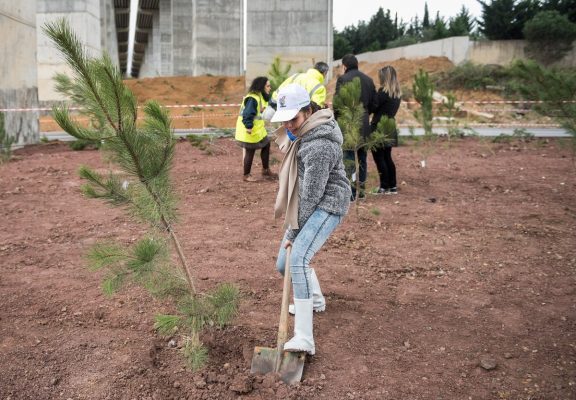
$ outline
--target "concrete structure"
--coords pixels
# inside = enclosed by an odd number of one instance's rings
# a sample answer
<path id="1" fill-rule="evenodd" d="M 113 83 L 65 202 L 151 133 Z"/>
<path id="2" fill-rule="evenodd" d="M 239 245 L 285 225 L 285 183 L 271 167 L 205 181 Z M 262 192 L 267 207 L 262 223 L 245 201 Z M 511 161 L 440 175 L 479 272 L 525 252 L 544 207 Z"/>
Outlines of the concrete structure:
<path id="1" fill-rule="evenodd" d="M 332 0 L 249 0 L 247 4 L 247 39 L 246 78 L 249 83 L 255 76 L 266 75 L 275 57 L 279 56 L 283 64 L 289 63 L 293 66 L 292 71 L 303 71 L 313 66 L 315 62 L 324 61 L 328 63 L 332 62 L 333 48 Z"/>
<path id="2" fill-rule="evenodd" d="M 195 76 L 208 74 L 233 76 L 242 74 L 244 62 L 243 51 L 243 0 L 145 0 L 141 2 L 139 31 L 148 35 L 136 39 L 137 45 L 145 44 L 145 49 L 135 48 L 135 54 L 142 54 L 142 62 L 137 58 L 132 73 L 141 77 L 164 76 L 178 76 L 182 75 Z M 154 3 L 158 3 L 158 9 L 151 13 Z"/>
<path id="3" fill-rule="evenodd" d="M 522 40 L 490 41 L 473 41 L 466 37 L 453 37 L 435 41 L 426 42 L 408 46 L 365 53 L 357 55 L 358 60 L 371 63 L 393 61 L 401 58 L 412 59 L 424 58 L 433 56 L 446 57 L 456 65 L 468 61 L 478 64 L 493 64 L 505 66 L 516 59 L 528 59 L 525 52 L 526 42 Z M 572 51 L 565 55 L 563 59 L 555 63 L 554 66 L 571 67 L 576 67 L 576 43 L 575 41 Z M 340 60 L 335 60 L 332 66 L 339 66 Z"/>
<path id="4" fill-rule="evenodd" d="M 36 59 L 36 0 L 19 1 L 1 0 L 0 5 L 0 52 L 2 59 L 0 66 L 0 109 L 21 109 L 38 108 L 38 93 Z M 4 116 L 4 131 L 15 140 L 13 146 L 18 147 L 23 145 L 39 142 L 38 111 L 5 111 Z"/>
<path id="5" fill-rule="evenodd" d="M 70 71 L 53 44 L 42 31 L 44 24 L 60 18 L 66 18 L 69 22 L 72 29 L 84 45 L 90 56 L 100 57 L 104 51 L 108 51 L 113 60 L 118 60 L 117 41 L 115 30 L 113 6 L 113 0 L 37 0 L 37 12 L 36 16 L 37 36 L 38 90 L 38 95 L 40 102 L 62 100 L 62 96 L 55 91 L 53 78 L 56 73 L 65 73 L 70 75 Z"/>

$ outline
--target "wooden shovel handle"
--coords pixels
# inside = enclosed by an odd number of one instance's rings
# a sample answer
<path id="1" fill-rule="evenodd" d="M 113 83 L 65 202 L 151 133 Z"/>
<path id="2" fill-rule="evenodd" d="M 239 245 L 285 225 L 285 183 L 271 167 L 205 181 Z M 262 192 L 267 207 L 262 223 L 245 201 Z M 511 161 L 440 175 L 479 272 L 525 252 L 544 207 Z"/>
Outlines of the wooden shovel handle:
<path id="1" fill-rule="evenodd" d="M 292 246 L 288 246 L 286 250 L 286 257 L 284 277 L 283 286 L 283 290 L 281 308 L 280 319 L 278 331 L 278 341 L 277 345 L 279 351 L 283 351 L 283 347 L 286 342 L 288 338 L 288 325 L 289 315 L 288 311 L 291 289 L 290 257 Z"/>

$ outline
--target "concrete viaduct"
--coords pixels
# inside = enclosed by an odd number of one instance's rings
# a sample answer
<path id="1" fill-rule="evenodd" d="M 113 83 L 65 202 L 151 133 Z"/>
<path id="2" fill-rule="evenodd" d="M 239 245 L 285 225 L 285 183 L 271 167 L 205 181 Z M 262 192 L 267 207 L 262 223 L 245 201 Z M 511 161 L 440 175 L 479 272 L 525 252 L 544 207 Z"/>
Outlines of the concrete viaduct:
<path id="1" fill-rule="evenodd" d="M 16 140 L 15 146 L 39 142 L 38 108 L 62 99 L 54 90 L 52 78 L 56 72 L 68 72 L 62 59 L 42 32 L 42 26 L 47 22 L 65 16 L 92 56 L 98 56 L 106 51 L 125 74 L 136 77 L 221 75 L 228 76 L 245 75 L 248 82 L 257 75 L 265 75 L 275 56 L 280 56 L 283 62 L 292 64 L 294 70 L 304 70 L 317 61 L 332 62 L 332 0 L 157 0 L 138 0 L 132 68 L 128 71 L 130 0 L 28 0 L 24 1 L 0 0 L 0 49 L 2 56 L 0 67 L 0 109 L 4 116 L 4 130 Z"/>

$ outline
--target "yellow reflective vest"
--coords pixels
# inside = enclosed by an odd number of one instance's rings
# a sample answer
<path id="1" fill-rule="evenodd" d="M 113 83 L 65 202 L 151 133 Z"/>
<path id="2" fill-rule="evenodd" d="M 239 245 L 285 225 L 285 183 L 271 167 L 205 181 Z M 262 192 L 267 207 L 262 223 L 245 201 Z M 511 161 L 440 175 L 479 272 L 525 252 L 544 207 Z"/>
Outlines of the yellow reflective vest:
<path id="1" fill-rule="evenodd" d="M 243 98 L 236 124 L 236 128 L 235 139 L 242 142 L 249 143 L 258 143 L 268 135 L 265 127 L 265 122 L 262 117 L 262 113 L 269 103 L 263 98 L 261 94 L 249 93 Z M 248 133 L 243 121 L 243 112 L 245 108 L 245 102 L 248 97 L 250 97 L 256 100 L 258 104 L 257 109 L 257 113 L 254 119 L 253 127 L 251 133 Z"/>
<path id="2" fill-rule="evenodd" d="M 312 101 L 313 101 L 321 107 L 325 107 L 326 97 L 326 88 L 324 85 L 324 75 L 314 68 L 310 68 L 307 72 L 295 74 L 288 78 L 280 85 L 279 89 L 291 83 L 296 83 L 305 88 L 309 94 Z M 272 99 L 277 103 L 278 89 L 272 95 Z"/>

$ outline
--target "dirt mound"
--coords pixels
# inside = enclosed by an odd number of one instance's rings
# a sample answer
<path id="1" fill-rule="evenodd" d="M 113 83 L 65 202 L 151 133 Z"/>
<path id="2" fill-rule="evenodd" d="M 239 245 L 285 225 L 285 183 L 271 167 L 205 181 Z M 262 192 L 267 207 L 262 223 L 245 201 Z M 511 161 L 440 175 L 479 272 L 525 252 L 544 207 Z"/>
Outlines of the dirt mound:
<path id="1" fill-rule="evenodd" d="M 140 103 L 150 100 L 156 100 L 165 105 L 213 104 L 224 103 L 240 103 L 245 91 L 244 77 L 204 76 L 197 77 L 165 77 L 153 78 L 133 79 L 125 81 L 126 85 L 132 90 Z"/>
<path id="2" fill-rule="evenodd" d="M 403 58 L 389 62 L 374 63 L 360 62 L 359 69 L 372 78 L 377 88 L 379 83 L 378 74 L 378 70 L 387 65 L 391 65 L 396 69 L 400 82 L 403 87 L 411 87 L 414 75 L 421 69 L 431 74 L 448 71 L 455 66 L 447 57 L 428 57 L 420 59 L 407 59 Z M 335 90 L 337 75 L 327 84 L 328 93 L 333 94 Z"/>

